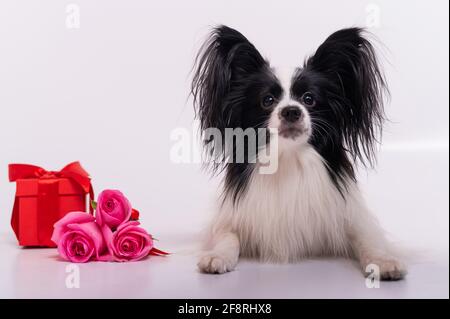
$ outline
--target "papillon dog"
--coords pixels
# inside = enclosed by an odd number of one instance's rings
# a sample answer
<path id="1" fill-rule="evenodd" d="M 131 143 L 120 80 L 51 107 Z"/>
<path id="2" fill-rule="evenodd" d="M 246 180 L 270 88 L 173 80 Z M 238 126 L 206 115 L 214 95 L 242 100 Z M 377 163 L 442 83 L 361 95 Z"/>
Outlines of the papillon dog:
<path id="1" fill-rule="evenodd" d="M 364 29 L 356 28 L 343 29 L 332 34 L 319 47 L 299 68 L 274 68 L 241 33 L 227 26 L 219 26 L 214 29 L 197 56 L 191 90 L 196 113 L 202 131 L 212 128 L 223 135 L 227 129 L 257 130 L 256 159 L 276 142 L 277 169 L 269 174 L 261 173 L 261 164 L 249 155 L 242 161 L 227 160 L 236 158 L 236 146 L 226 147 L 226 140 L 212 136 L 204 139 L 205 152 L 224 161 L 213 161 L 213 172 L 224 172 L 223 191 L 217 205 L 217 213 L 210 228 L 207 246 L 198 263 L 201 272 L 220 274 L 231 271 L 236 267 L 239 257 L 255 258 L 266 262 L 281 263 L 296 262 L 308 257 L 329 256 L 356 258 L 364 273 L 376 268 L 382 280 L 397 280 L 405 277 L 406 269 L 376 220 L 367 207 L 359 189 L 356 177 L 357 164 L 371 167 L 375 161 L 375 153 L 385 117 L 383 103 L 389 94 L 384 76 L 368 33 Z M 240 145 L 248 147 L 249 143 L 245 142 Z"/>

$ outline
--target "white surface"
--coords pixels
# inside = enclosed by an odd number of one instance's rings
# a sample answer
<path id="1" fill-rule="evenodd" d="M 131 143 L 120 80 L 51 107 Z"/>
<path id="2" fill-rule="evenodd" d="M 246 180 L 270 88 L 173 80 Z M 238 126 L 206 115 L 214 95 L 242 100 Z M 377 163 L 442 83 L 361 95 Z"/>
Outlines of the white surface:
<path id="1" fill-rule="evenodd" d="M 383 225 L 410 254 L 411 260 L 406 280 L 398 282 L 382 282 L 379 289 L 366 289 L 364 278 L 355 264 L 350 261 L 329 259 L 309 260 L 293 265 L 270 265 L 249 261 L 240 262 L 236 271 L 221 276 L 200 274 L 196 269 L 196 255 L 199 235 L 197 231 L 202 223 L 190 222 L 189 214 L 183 219 L 172 219 L 173 227 L 155 227 L 156 222 L 144 215 L 143 224 L 158 240 L 158 247 L 175 253 L 168 258 L 154 257 L 140 262 L 123 264 L 105 263 L 80 264 L 80 289 L 69 289 L 65 287 L 67 263 L 59 260 L 55 249 L 24 249 L 17 246 L 11 231 L 0 236 L 0 297 L 20 298 L 102 298 L 136 297 L 143 298 L 449 298 L 449 282 L 448 159 L 448 152 L 395 152 L 385 151 L 380 158 L 379 172 L 369 174 L 367 178 L 361 177 L 363 187 L 370 196 L 368 200 L 380 218 Z M 407 163 L 415 168 L 415 173 L 401 163 Z"/>
<path id="2" fill-rule="evenodd" d="M 151 257 L 145 261 L 130 263 L 92 263 L 79 265 L 80 281 L 79 288 L 66 288 L 66 279 L 70 274 L 66 272 L 67 263 L 59 260 L 55 249 L 19 249 L 8 239 L 0 244 L 2 259 L 0 266 L 0 297 L 5 298 L 183 298 L 449 298 L 448 284 L 449 280 L 448 260 L 435 260 L 414 265 L 410 269 L 410 273 L 406 280 L 397 282 L 380 282 L 380 288 L 367 288 L 364 278 L 354 263 L 344 260 L 310 260 L 294 265 L 269 265 L 246 261 L 240 263 L 236 271 L 222 275 L 211 275 L 198 273 L 195 269 L 196 258 L 180 254 L 167 257 Z"/>
<path id="3" fill-rule="evenodd" d="M 448 158 L 449 109 L 448 84 L 448 0 L 361 1 L 273 1 L 209 0 L 177 1 L 72 1 L 80 7 L 80 29 L 66 29 L 66 2 L 5 0 L 0 2 L 0 212 L 0 257 L 0 297 L 91 297 L 95 296 L 198 297 L 332 297 L 397 297 L 448 296 L 449 197 Z M 15 162 L 33 163 L 54 170 L 74 160 L 79 160 L 92 175 L 95 189 L 118 188 L 124 191 L 141 214 L 144 226 L 160 240 L 161 248 L 177 251 L 192 244 L 192 236 L 198 232 L 212 213 L 210 209 L 218 181 L 201 172 L 198 164 L 177 164 L 170 161 L 170 133 L 177 128 L 192 128 L 193 114 L 191 103 L 186 101 L 189 89 L 189 76 L 194 56 L 210 26 L 223 22 L 240 30 L 276 65 L 299 65 L 332 32 L 340 28 L 365 24 L 372 3 L 380 9 L 380 25 L 369 29 L 385 44 L 384 54 L 390 62 L 385 67 L 392 93 L 392 102 L 385 108 L 389 117 L 377 171 L 362 175 L 362 183 L 369 203 L 386 229 L 407 246 L 422 253 L 406 282 L 384 284 L 382 289 L 366 289 L 361 274 L 347 263 L 338 261 L 308 261 L 299 265 L 273 266 L 250 263 L 241 264 L 236 272 L 219 277 L 201 275 L 195 272 L 195 257 L 178 254 L 166 260 L 156 259 L 129 265 L 91 264 L 81 266 L 82 288 L 75 290 L 64 289 L 65 263 L 55 261 L 53 250 L 24 250 L 16 248 L 9 225 L 15 185 L 7 183 L 7 164 Z"/>

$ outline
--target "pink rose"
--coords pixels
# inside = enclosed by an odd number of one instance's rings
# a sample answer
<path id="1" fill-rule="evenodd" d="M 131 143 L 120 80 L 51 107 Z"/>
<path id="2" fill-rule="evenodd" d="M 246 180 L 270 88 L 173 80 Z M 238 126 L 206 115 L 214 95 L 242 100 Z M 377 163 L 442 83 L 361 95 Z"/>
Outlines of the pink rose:
<path id="1" fill-rule="evenodd" d="M 113 234 L 112 230 L 105 226 L 102 227 L 103 234 L 108 246 L 109 253 L 115 261 L 137 261 L 147 256 L 153 247 L 153 239 L 143 228 L 139 227 L 140 223 L 136 221 L 129 221 L 119 226 Z"/>
<path id="2" fill-rule="evenodd" d="M 96 210 L 96 214 L 97 222 L 100 226 L 107 225 L 109 228 L 114 229 L 120 225 L 130 220 L 132 209 L 131 205 L 127 198 L 120 191 L 116 190 L 105 190 L 99 194 Z"/>
<path id="3" fill-rule="evenodd" d="M 73 262 L 79 263 L 86 262 L 93 259 L 98 260 L 102 259 L 101 255 L 108 252 L 100 227 L 95 221 L 95 218 L 85 212 L 71 212 L 58 221 L 54 226 L 54 231 L 51 239 L 58 247 L 58 252 L 63 259 Z"/>

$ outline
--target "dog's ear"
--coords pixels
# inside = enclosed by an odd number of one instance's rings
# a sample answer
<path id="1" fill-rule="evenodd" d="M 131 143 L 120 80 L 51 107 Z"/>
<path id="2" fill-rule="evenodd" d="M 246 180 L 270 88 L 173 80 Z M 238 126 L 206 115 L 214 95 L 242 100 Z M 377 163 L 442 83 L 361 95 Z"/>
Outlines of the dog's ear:
<path id="1" fill-rule="evenodd" d="M 381 136 L 382 126 L 385 118 L 383 105 L 385 93 L 389 94 L 384 76 L 380 68 L 373 45 L 367 38 L 368 33 L 359 28 L 348 28 L 336 32 L 330 36 L 326 40 L 306 62 L 305 69 L 317 72 L 329 82 L 327 94 L 331 111 L 339 121 L 339 125 L 347 148 L 355 160 L 359 159 L 364 164 L 367 160 L 368 164 L 373 164 L 375 157 L 374 152 L 376 143 Z"/>
<path id="2" fill-rule="evenodd" d="M 264 59 L 256 49 L 242 34 L 235 30 L 226 26 L 219 26 L 214 29 L 198 54 L 194 68 L 194 73 L 191 90 L 197 115 L 200 120 L 202 130 L 209 128 L 217 128 L 222 132 L 226 128 L 231 115 L 231 110 L 227 106 L 227 96 L 233 84 L 252 74 L 261 68 L 265 63 Z"/>

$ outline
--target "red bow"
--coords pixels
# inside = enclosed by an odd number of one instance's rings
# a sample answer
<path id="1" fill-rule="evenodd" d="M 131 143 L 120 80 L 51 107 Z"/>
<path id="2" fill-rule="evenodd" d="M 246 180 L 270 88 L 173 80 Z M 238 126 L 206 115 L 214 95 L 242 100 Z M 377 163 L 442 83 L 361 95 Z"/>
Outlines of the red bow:
<path id="1" fill-rule="evenodd" d="M 43 192 L 51 190 L 50 193 L 54 196 L 56 196 L 54 188 L 58 184 L 52 185 L 55 183 L 47 184 L 46 180 L 61 178 L 66 178 L 70 179 L 80 186 L 85 193 L 89 193 L 90 200 L 93 200 L 94 196 L 93 189 L 91 185 L 91 180 L 88 173 L 83 168 L 79 162 L 74 162 L 67 165 L 59 171 L 48 171 L 38 166 L 25 164 L 9 164 L 9 178 L 10 182 L 14 182 L 20 179 L 39 179 Z M 17 236 L 19 229 L 19 219 L 17 206 L 15 202 L 11 222 L 11 224 L 13 229 Z M 41 237 L 47 237 L 52 236 L 46 233 L 52 230 L 48 230 L 42 231 Z M 44 214 L 40 217 L 45 225 L 45 219 L 49 217 Z M 48 209 L 47 205 L 52 205 L 52 203 L 43 203 L 44 207 Z M 93 212 L 91 205 L 89 205 L 91 215 Z"/>
<path id="2" fill-rule="evenodd" d="M 91 184 L 91 180 L 88 173 L 85 171 L 79 162 L 74 162 L 67 165 L 59 171 L 48 171 L 40 167 L 32 165 L 24 164 L 9 164 L 9 178 L 10 182 L 14 182 L 18 179 L 31 179 L 38 178 L 36 179 L 64 178 L 68 178 L 74 180 L 77 184 L 81 186 L 83 190 L 87 193 L 92 189 Z"/>

